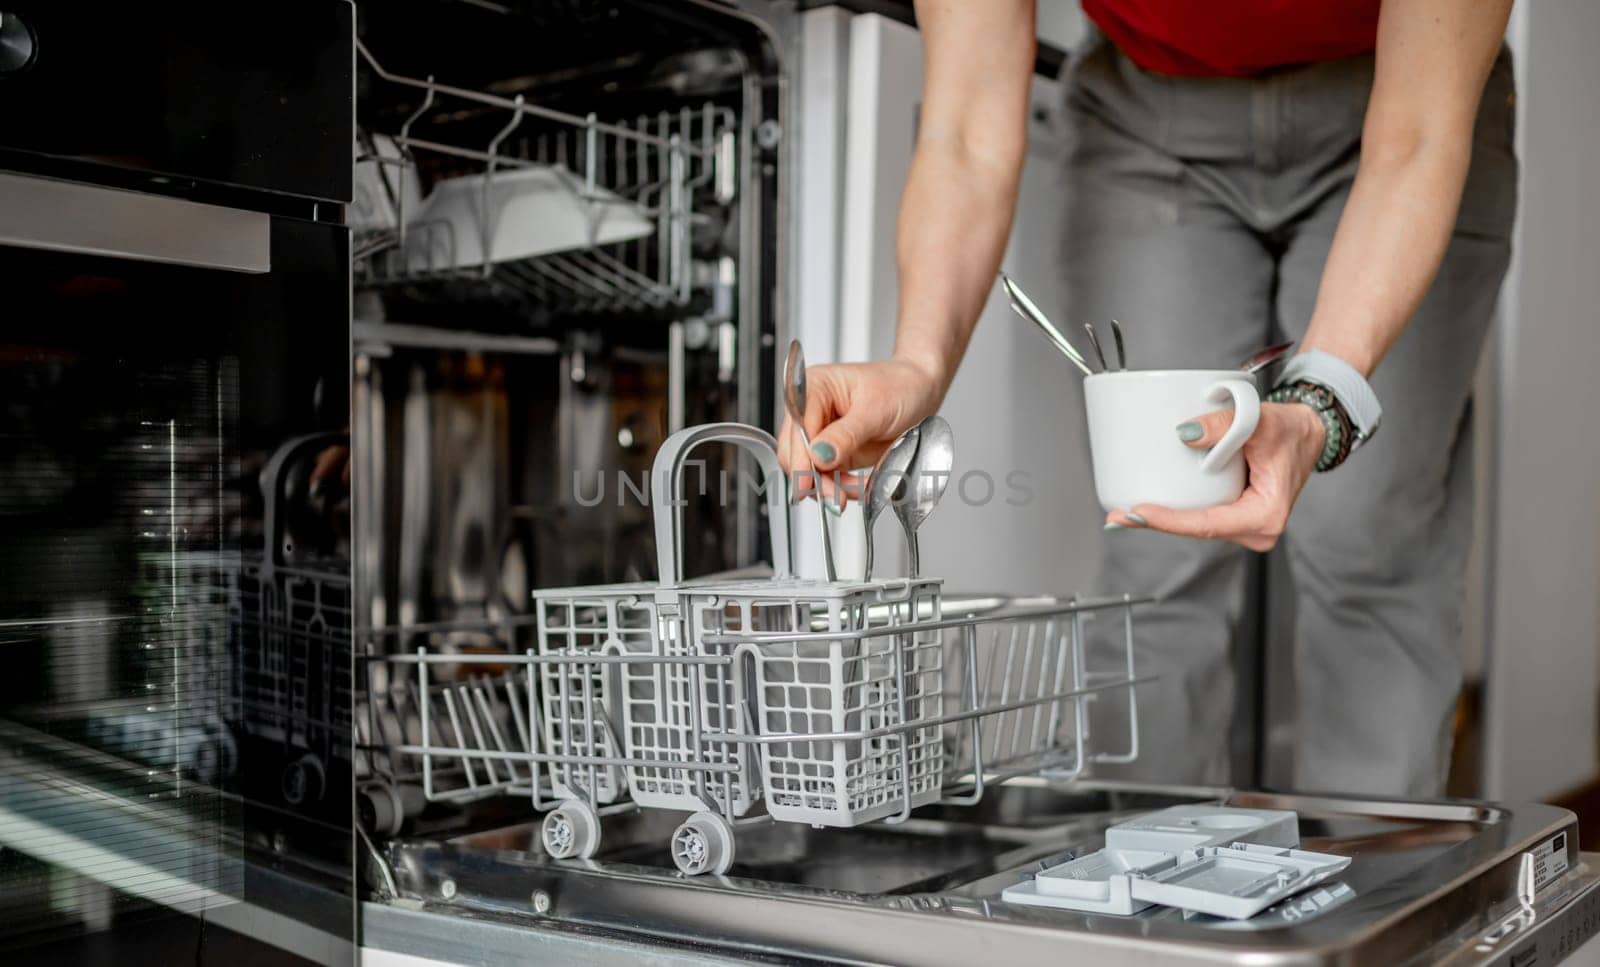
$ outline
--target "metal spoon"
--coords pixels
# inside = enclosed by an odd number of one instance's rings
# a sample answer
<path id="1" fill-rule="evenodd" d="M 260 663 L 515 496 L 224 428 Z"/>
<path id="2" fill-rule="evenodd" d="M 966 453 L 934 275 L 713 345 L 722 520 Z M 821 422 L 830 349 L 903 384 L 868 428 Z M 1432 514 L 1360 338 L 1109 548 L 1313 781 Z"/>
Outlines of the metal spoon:
<path id="1" fill-rule="evenodd" d="M 1041 329 L 1054 345 L 1086 375 L 1094 375 L 1092 370 L 1085 359 L 1057 328 L 1048 319 L 1043 313 L 1009 277 L 1001 274 L 1002 283 L 1015 312 Z"/>
<path id="2" fill-rule="evenodd" d="M 1110 368 L 1107 361 L 1097 333 L 1092 323 L 1085 322 L 1084 327 L 1089 337 L 1091 345 L 1097 357 L 1101 367 L 1102 372 L 1109 371 Z"/>
<path id="3" fill-rule="evenodd" d="M 1275 362 L 1289 352 L 1295 345 L 1295 341 L 1289 341 L 1264 348 L 1253 354 L 1240 363 L 1238 368 L 1248 374 L 1253 374 Z"/>
<path id="4" fill-rule="evenodd" d="M 872 470 L 862 508 L 865 531 L 865 561 L 864 580 L 871 580 L 874 558 L 873 528 L 875 520 L 892 501 L 897 490 L 904 487 L 909 470 L 917 452 L 920 434 L 917 427 L 912 427 L 901 434 L 881 456 Z"/>
<path id="5" fill-rule="evenodd" d="M 1111 320 L 1119 371 L 1127 371 L 1125 348 L 1123 333 L 1120 324 L 1115 318 Z"/>
<path id="6" fill-rule="evenodd" d="M 821 495 L 820 478 L 811 454 L 811 445 L 805 430 L 804 417 L 806 398 L 805 364 L 800 342 L 793 339 L 789 348 L 785 364 L 784 385 L 785 403 L 791 422 L 800 436 L 818 493 L 819 519 L 822 534 L 825 576 L 830 583 L 837 580 L 827 513 L 822 507 L 822 501 L 826 499 Z"/>
<path id="7" fill-rule="evenodd" d="M 938 415 L 932 415 L 918 425 L 919 440 L 907 481 L 909 488 L 902 488 L 895 503 L 895 510 L 906 532 L 909 554 L 909 575 L 913 578 L 920 577 L 920 552 L 916 531 L 932 512 L 948 486 L 954 461 L 953 446 L 953 433 L 948 422 Z"/>

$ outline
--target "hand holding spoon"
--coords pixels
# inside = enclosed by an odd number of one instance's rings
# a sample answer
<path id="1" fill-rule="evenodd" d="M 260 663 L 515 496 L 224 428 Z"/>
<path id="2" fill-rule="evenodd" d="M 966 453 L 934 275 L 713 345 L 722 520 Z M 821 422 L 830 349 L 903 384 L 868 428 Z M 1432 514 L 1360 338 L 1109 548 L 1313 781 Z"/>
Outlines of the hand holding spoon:
<path id="1" fill-rule="evenodd" d="M 785 404 L 790 420 L 800 437 L 812 470 L 813 483 L 817 488 L 818 509 L 822 535 L 825 577 L 830 583 L 837 580 L 827 512 L 821 505 L 826 498 L 822 495 L 819 476 L 811 451 L 811 445 L 805 430 L 804 417 L 806 406 L 806 386 L 804 357 L 800 342 L 794 339 L 790 345 L 785 365 L 784 392 Z"/>

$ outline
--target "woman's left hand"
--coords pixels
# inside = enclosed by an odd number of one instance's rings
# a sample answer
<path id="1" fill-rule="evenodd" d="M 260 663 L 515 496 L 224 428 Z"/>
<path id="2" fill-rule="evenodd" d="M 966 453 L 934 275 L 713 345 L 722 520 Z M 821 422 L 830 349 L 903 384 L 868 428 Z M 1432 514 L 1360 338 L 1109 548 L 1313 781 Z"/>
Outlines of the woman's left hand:
<path id="1" fill-rule="evenodd" d="M 1324 445 L 1325 431 L 1319 414 L 1303 403 L 1262 403 L 1260 424 L 1241 450 L 1247 466 L 1247 489 L 1232 504 L 1196 510 L 1176 510 L 1154 504 L 1142 504 L 1107 515 L 1108 526 L 1139 527 L 1185 536 L 1232 541 L 1257 552 L 1270 550 L 1282 535 L 1295 501 L 1315 467 Z M 1201 433 L 1183 432 L 1188 423 L 1178 427 L 1179 436 L 1196 436 L 1183 442 L 1196 450 L 1213 447 L 1232 423 L 1232 410 L 1219 410 L 1195 418 Z"/>

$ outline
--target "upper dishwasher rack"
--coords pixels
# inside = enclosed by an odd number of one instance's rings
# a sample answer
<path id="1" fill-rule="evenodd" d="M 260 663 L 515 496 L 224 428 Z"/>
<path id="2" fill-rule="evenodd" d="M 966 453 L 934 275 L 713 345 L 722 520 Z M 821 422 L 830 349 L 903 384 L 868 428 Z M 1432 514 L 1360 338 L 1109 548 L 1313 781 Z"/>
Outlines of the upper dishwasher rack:
<path id="1" fill-rule="evenodd" d="M 714 290 L 733 284 L 734 261 L 716 244 L 738 201 L 738 118 L 731 108 L 707 102 L 610 121 L 569 113 L 490 93 L 386 71 L 365 44 L 357 43 L 359 56 L 379 81 L 422 91 L 422 101 L 394 131 L 376 132 L 357 147 L 358 193 L 366 182 L 379 197 L 384 217 L 355 227 L 356 283 L 365 286 L 416 285 L 473 286 L 472 294 L 491 294 L 564 312 L 649 312 L 686 307 L 704 290 L 712 307 L 729 301 Z M 562 214 L 586 219 L 588 236 L 527 257 L 498 258 L 506 220 L 519 217 L 508 203 L 516 182 L 538 177 L 544 202 L 562 205 Z M 475 144 L 454 143 L 434 134 L 443 119 L 505 112 L 505 121 Z M 466 219 L 433 217 L 421 187 L 428 174 L 460 195 Z M 621 219 L 639 227 L 621 237 L 602 228 Z"/>

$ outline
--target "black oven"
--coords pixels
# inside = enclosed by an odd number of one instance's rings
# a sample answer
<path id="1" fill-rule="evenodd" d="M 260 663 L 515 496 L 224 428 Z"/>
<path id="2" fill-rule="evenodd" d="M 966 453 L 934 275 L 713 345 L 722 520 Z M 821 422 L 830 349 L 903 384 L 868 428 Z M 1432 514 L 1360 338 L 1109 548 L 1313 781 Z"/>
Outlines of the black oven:
<path id="1" fill-rule="evenodd" d="M 253 936 L 284 957 L 348 961 L 351 926 L 351 633 L 348 482 L 350 241 L 342 210 L 350 195 L 353 134 L 353 10 L 348 0 L 298 0 L 250 10 L 235 4 L 0 0 L 0 947 L 7 961 L 97 962 L 114 943 L 119 962 L 213 961 Z"/>

